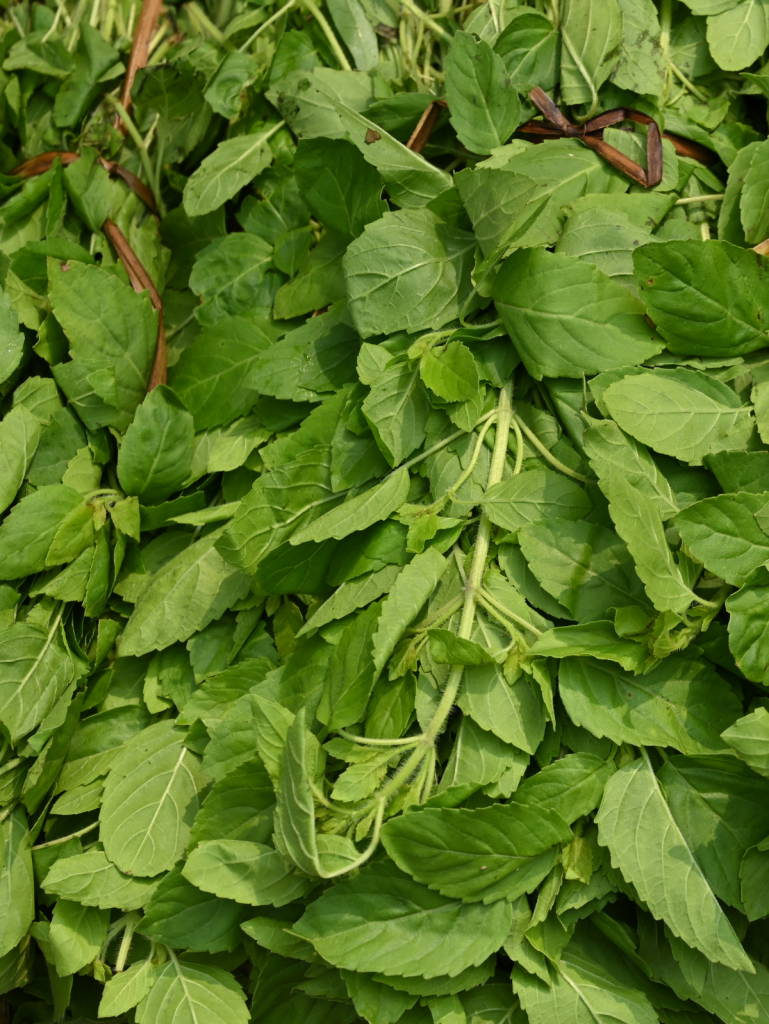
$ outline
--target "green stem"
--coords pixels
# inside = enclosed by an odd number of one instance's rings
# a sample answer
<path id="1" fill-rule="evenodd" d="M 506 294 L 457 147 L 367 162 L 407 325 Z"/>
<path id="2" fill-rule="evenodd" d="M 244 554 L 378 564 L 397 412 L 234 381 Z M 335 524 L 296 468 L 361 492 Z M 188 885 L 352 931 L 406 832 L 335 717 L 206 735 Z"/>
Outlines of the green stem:
<path id="1" fill-rule="evenodd" d="M 490 544 L 492 524 L 485 512 L 481 517 L 471 565 L 465 590 L 465 597 L 458 632 L 459 638 L 470 639 L 475 616 L 476 594 L 481 588 Z M 486 490 L 502 480 L 506 457 L 509 432 L 512 420 L 512 381 L 508 381 L 501 390 L 497 413 L 497 430 Z M 461 683 L 464 667 L 460 665 L 453 667 L 447 684 L 435 714 L 425 734 L 425 738 L 432 744 L 442 730 L 455 701 Z"/>
<path id="2" fill-rule="evenodd" d="M 438 626 L 452 616 L 462 606 L 464 598 L 460 595 L 457 596 L 437 610 L 434 617 L 422 626 L 414 629 L 413 633 L 423 633 Z"/>
<path id="3" fill-rule="evenodd" d="M 496 608 L 497 610 L 522 627 L 538 636 L 542 636 L 542 631 L 535 627 L 524 619 L 508 609 L 498 601 L 484 588 L 479 591 L 479 598 Z"/>
<path id="4" fill-rule="evenodd" d="M 692 83 L 677 66 L 668 60 L 668 66 L 673 73 L 690 92 L 703 103 L 708 103 L 708 96 Z"/>
<path id="5" fill-rule="evenodd" d="M 348 71 L 352 70 L 351 66 L 336 36 L 326 18 L 312 0 L 301 0 L 302 4 L 317 21 L 325 35 L 342 69 Z"/>
<path id="6" fill-rule="evenodd" d="M 455 440 L 467 434 L 466 430 L 458 430 L 446 438 L 438 442 L 425 451 L 412 458 L 403 464 L 403 468 L 409 469 L 438 451 L 442 449 Z M 497 415 L 496 410 L 492 410 L 477 421 L 473 429 L 476 429 L 487 420 Z M 397 472 L 397 468 L 391 472 Z"/>
<path id="7" fill-rule="evenodd" d="M 523 458 L 524 441 L 520 426 L 517 417 L 513 417 L 513 426 L 516 438 L 516 456 L 515 465 L 513 471 L 514 476 L 519 474 L 521 470 Z"/>
<path id="8" fill-rule="evenodd" d="M 192 14 L 194 20 L 198 21 L 198 26 L 203 28 L 216 42 L 228 48 L 230 46 L 223 33 L 208 17 L 205 12 L 195 0 L 186 5 L 188 13 Z"/>
<path id="9" fill-rule="evenodd" d="M 67 836 L 36 845 L 31 848 L 34 851 L 55 846 L 86 834 L 99 826 L 100 822 L 97 821 Z"/>
<path id="10" fill-rule="evenodd" d="M 384 807 L 420 766 L 433 749 L 435 741 L 443 729 L 455 702 L 463 676 L 464 666 L 454 665 L 452 669 L 437 708 L 428 727 L 419 739 L 419 743 L 409 758 L 377 795 L 376 799 Z M 492 524 L 484 512 L 481 517 L 470 570 L 466 584 L 458 635 L 469 640 L 475 619 L 476 597 L 482 583 L 490 541 Z M 512 420 L 512 379 L 502 387 L 496 412 L 497 429 L 488 478 L 487 489 L 502 479 L 506 459 L 508 439 Z"/>
<path id="11" fill-rule="evenodd" d="M 141 919 L 139 913 L 133 912 L 126 916 L 124 933 L 121 942 L 115 964 L 114 973 L 122 973 L 125 967 L 133 935 Z"/>
<path id="12" fill-rule="evenodd" d="M 252 44 L 260 34 L 273 24 L 297 4 L 297 0 L 288 0 L 288 2 L 264 22 L 258 26 L 252 35 L 239 48 L 239 52 L 245 52 Z"/>
<path id="13" fill-rule="evenodd" d="M 724 199 L 724 194 L 710 194 L 706 195 L 703 195 L 678 199 L 674 204 L 675 206 L 679 206 L 710 201 L 720 201 Z"/>
<path id="14" fill-rule="evenodd" d="M 445 41 L 450 43 L 452 39 L 451 35 L 437 22 L 425 12 L 420 9 L 412 0 L 401 0 L 402 5 L 433 31 L 434 33 Z"/>
<path id="15" fill-rule="evenodd" d="M 385 802 L 379 798 L 377 809 L 372 838 L 366 850 L 354 861 L 348 865 L 331 872 L 324 872 L 322 878 L 329 879 L 354 871 L 363 865 L 373 854 L 378 846 L 381 828 L 385 809 Z"/>
<path id="16" fill-rule="evenodd" d="M 496 417 L 496 410 L 494 415 L 487 420 L 479 434 L 474 451 L 468 466 L 444 496 L 447 501 L 453 500 L 454 496 L 461 487 L 473 472 L 477 464 L 486 434 L 495 421 Z"/>
<path id="17" fill-rule="evenodd" d="M 388 746 L 404 746 L 404 747 L 416 745 L 419 741 L 420 737 L 410 737 L 398 739 L 384 739 L 370 738 L 353 734 L 342 728 L 337 728 L 335 731 L 345 739 L 352 742 L 364 745 L 387 747 Z"/>
<path id="18" fill-rule="evenodd" d="M 532 444 L 540 453 L 544 457 L 557 469 L 566 475 L 583 483 L 588 483 L 588 478 L 570 469 L 557 459 L 543 444 L 520 418 L 516 415 L 515 420 L 519 425 L 521 429 Z"/>
<path id="19" fill-rule="evenodd" d="M 98 954 L 97 959 L 102 962 L 105 960 L 109 946 L 116 935 L 121 931 L 125 924 L 128 915 L 127 914 L 120 917 L 110 925 L 107 934 Z"/>
<path id="20" fill-rule="evenodd" d="M 136 147 L 147 177 L 148 184 L 154 196 L 157 207 L 161 217 L 165 217 L 166 211 L 160 192 L 159 184 L 155 177 L 154 171 L 143 139 L 136 126 L 125 108 L 116 97 L 108 94 L 105 98 L 113 105 L 123 121 Z"/>

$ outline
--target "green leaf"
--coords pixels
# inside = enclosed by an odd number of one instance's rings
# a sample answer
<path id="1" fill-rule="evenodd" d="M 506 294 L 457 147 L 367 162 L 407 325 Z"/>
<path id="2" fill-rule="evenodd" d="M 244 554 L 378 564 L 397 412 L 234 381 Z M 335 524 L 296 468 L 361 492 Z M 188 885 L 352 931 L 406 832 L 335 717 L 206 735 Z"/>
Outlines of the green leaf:
<path id="1" fill-rule="evenodd" d="M 764 683 L 769 677 L 769 637 L 767 637 L 767 625 L 769 621 L 769 588 L 765 586 L 747 586 L 727 598 L 726 606 L 729 616 L 729 648 L 740 670 L 746 678 L 758 683 Z M 765 575 L 761 581 L 766 583 Z"/>
<path id="2" fill-rule="evenodd" d="M 473 265 L 474 235 L 444 222 L 431 209 L 388 212 L 372 224 L 368 224 L 361 235 L 351 243 L 343 260 L 345 279 L 350 311 L 356 328 L 362 337 L 402 330 L 413 332 L 424 329 L 437 329 L 460 315 L 471 290 L 470 273 Z"/>
<path id="3" fill-rule="evenodd" d="M 36 417 L 23 406 L 19 406 L 12 409 L 0 423 L 0 513 L 4 511 L 13 502 L 34 457 L 42 431 L 42 426 Z"/>
<path id="4" fill-rule="evenodd" d="M 124 874 L 108 860 L 106 854 L 100 851 L 93 851 L 60 858 L 54 863 L 43 882 L 45 891 L 65 899 L 76 901 L 85 906 L 95 906 L 103 909 L 116 908 L 127 911 L 137 909 L 147 903 L 158 883 L 157 879 L 137 878 Z"/>
<path id="5" fill-rule="evenodd" d="M 604 391 L 602 399 L 612 416 L 623 430 L 655 450 L 698 466 L 707 453 L 745 448 L 753 428 L 750 409 L 742 406 L 736 394 L 727 386 L 713 380 L 700 371 L 679 369 L 627 376 L 613 383 Z"/>
<path id="6" fill-rule="evenodd" d="M 660 1018 L 642 992 L 621 984 L 601 966 L 571 943 L 551 970 L 549 985 L 516 964 L 513 975 L 513 989 L 518 996 L 531 1024 L 549 1024 L 556 1021 L 568 1021 L 577 1024 L 595 1024 L 603 1021 L 621 1024 L 652 1024 Z"/>
<path id="7" fill-rule="evenodd" d="M 568 715 L 575 724 L 582 726 L 598 737 L 606 736 L 618 744 L 672 746 L 686 754 L 706 754 L 725 749 L 720 734 L 733 723 L 740 712 L 740 706 L 731 690 L 707 662 L 700 662 L 680 654 L 673 654 L 646 674 L 633 676 L 616 665 L 578 658 L 567 658 L 560 663 L 559 690 Z"/>
<path id="8" fill-rule="evenodd" d="M 759 527 L 756 517 L 769 499 L 769 492 L 758 494 L 723 494 L 694 503 L 676 516 L 675 525 L 692 555 L 718 576 L 737 586 L 744 584 L 752 572 L 769 560 L 769 538 Z"/>
<path id="9" fill-rule="evenodd" d="M 154 983 L 156 976 L 156 969 L 151 960 L 145 960 L 131 965 L 125 972 L 115 975 L 106 982 L 99 1006 L 99 1015 L 103 1017 L 120 1015 L 131 1009 L 144 999 Z"/>
<path id="10" fill-rule="evenodd" d="M 584 446 L 592 467 L 599 478 L 607 476 L 610 471 L 621 471 L 632 485 L 641 491 L 655 503 L 663 520 L 671 518 L 678 510 L 670 484 L 644 446 L 623 431 L 611 420 L 598 420 L 584 433 Z"/>
<path id="11" fill-rule="evenodd" d="M 131 740 L 113 764 L 106 782 L 100 817 L 101 827 L 100 834 L 107 856 L 121 871 L 138 876 L 152 876 L 173 866 L 187 847 L 191 824 L 198 809 L 199 776 L 195 756 L 184 745 L 185 730 L 174 727 L 173 721 L 165 721 L 149 727 Z"/>
<path id="12" fill-rule="evenodd" d="M 480 965 L 488 955 L 500 947 L 510 927 L 511 915 L 509 904 L 501 900 L 487 907 L 482 904 L 469 904 L 437 894 L 403 874 L 392 864 L 381 862 L 363 868 L 359 875 L 327 890 L 307 909 L 293 930 L 311 941 L 321 956 L 336 966 L 347 969 L 380 972 L 387 977 L 393 976 L 433 978 L 443 975 L 454 977 L 467 968 Z"/>
<path id="13" fill-rule="evenodd" d="M 522 806 L 513 808 L 500 805 L 473 810 L 441 808 L 426 808 L 397 817 L 386 823 L 382 831 L 382 843 L 398 866 L 419 881 L 447 896 L 460 898 L 466 903 L 480 901 L 489 904 L 501 899 L 512 900 L 536 887 L 553 866 L 554 858 L 548 852 L 552 846 L 571 838 L 571 831 L 565 821 L 555 812 Z"/>
<path id="14" fill-rule="evenodd" d="M 635 223 L 626 215 L 617 210 L 600 207 L 592 207 L 578 212 L 569 217 L 555 251 L 562 254 L 578 258 L 596 267 L 609 277 L 636 295 L 637 287 L 633 274 L 632 253 L 638 245 L 656 240 L 648 229 Z M 628 134 L 623 132 L 622 138 Z"/>
<path id="15" fill-rule="evenodd" d="M 609 511 L 619 534 L 626 542 L 635 562 L 637 572 L 644 584 L 648 597 L 657 610 L 683 613 L 696 597 L 686 584 L 668 546 L 659 512 L 652 499 L 628 482 L 624 476 L 612 469 L 607 477 L 600 482 L 609 500 Z"/>
<path id="16" fill-rule="evenodd" d="M 265 329 L 266 324 L 257 325 L 238 317 L 225 321 L 220 321 L 216 328 L 205 328 L 183 352 L 178 362 L 169 372 L 170 385 L 194 417 L 196 431 L 231 422 L 247 413 L 254 404 L 256 393 L 247 383 L 248 375 L 264 351 L 268 349 L 273 339 Z"/>
<path id="17" fill-rule="evenodd" d="M 382 609 L 373 638 L 373 659 L 378 672 L 382 671 L 396 645 L 419 612 L 441 579 L 447 567 L 447 560 L 432 547 L 416 555 L 410 563 L 401 570 L 382 605 Z"/>
<path id="18" fill-rule="evenodd" d="M 395 204 L 405 208 L 422 207 L 451 187 L 451 179 L 447 173 L 430 164 L 421 156 L 413 152 L 363 115 L 340 103 L 333 103 L 344 131 L 348 133 L 350 140 L 359 150 L 367 162 L 377 168 L 387 186 L 389 195 Z"/>
<path id="19" fill-rule="evenodd" d="M 82 495 L 70 488 L 60 484 L 41 488 L 25 497 L 15 505 L 0 526 L 0 579 L 15 579 L 41 571 L 46 567 L 46 560 L 51 545 L 60 527 L 70 513 L 82 505 Z"/>
<path id="20" fill-rule="evenodd" d="M 365 10 L 359 0 L 331 0 L 328 6 L 334 24 L 340 36 L 352 55 L 356 68 L 362 71 L 376 70 L 379 62 L 378 44 L 375 32 L 367 18 Z"/>
<path id="21" fill-rule="evenodd" d="M 407 468 L 400 468 L 381 482 L 363 493 L 351 498 L 324 514 L 309 525 L 291 535 L 290 544 L 295 545 L 311 541 L 318 543 L 330 538 L 341 539 L 352 533 L 365 529 L 372 525 L 385 519 L 405 501 L 409 490 L 409 476 Z"/>
<path id="22" fill-rule="evenodd" d="M 541 705 L 528 679 L 520 678 L 511 685 L 507 682 L 498 666 L 467 667 L 457 702 L 464 713 L 472 718 L 483 728 L 492 732 L 505 742 L 512 744 L 532 755 L 545 735 L 545 716 Z"/>
<path id="23" fill-rule="evenodd" d="M 310 252 L 296 277 L 280 287 L 276 294 L 272 314 L 275 320 L 291 318 L 318 311 L 346 297 L 342 265 L 342 260 L 346 247 L 346 240 L 331 232 L 327 232 Z"/>
<path id="24" fill-rule="evenodd" d="M 646 303 L 650 315 L 671 351 L 693 355 L 732 356 L 752 352 L 767 345 L 766 327 L 769 311 L 762 295 L 763 257 L 724 241 L 675 241 L 641 247 L 633 255 L 634 270 L 641 297 Z"/>
<path id="25" fill-rule="evenodd" d="M 528 565 L 547 593 L 552 595 L 580 622 L 604 614 L 608 607 L 647 606 L 646 596 L 625 543 L 612 531 L 599 524 L 561 520 L 550 520 L 527 525 L 520 530 L 519 543 Z"/>
<path id="26" fill-rule="evenodd" d="M 528 371 L 538 381 L 544 376 L 579 377 L 619 366 L 640 363 L 661 351 L 663 346 L 646 322 L 642 304 L 625 289 L 596 268 L 576 258 L 548 252 L 542 249 L 521 249 L 503 263 L 494 283 L 493 296 L 498 312 Z"/>
<path id="27" fill-rule="evenodd" d="M 754 245 L 764 240 L 769 234 L 769 212 L 766 207 L 767 173 L 769 166 L 766 143 L 753 144 L 754 152 L 745 176 L 739 201 L 741 222 L 744 229 L 745 241 L 750 245 Z"/>
<path id="28" fill-rule="evenodd" d="M 356 1010 L 365 1020 L 374 1021 L 378 1024 L 394 1024 L 417 1002 L 418 996 L 395 990 L 380 982 L 374 981 L 370 975 L 349 971 L 342 971 L 341 974 Z"/>
<path id="29" fill-rule="evenodd" d="M 42 722 L 80 674 L 75 662 L 66 646 L 59 617 L 48 630 L 34 624 L 18 623 L 0 632 L 0 718 L 11 740 L 15 744 Z"/>
<path id="30" fill-rule="evenodd" d="M 438 397 L 448 402 L 463 402 L 472 399 L 477 393 L 479 380 L 477 365 L 470 350 L 460 342 L 452 342 L 442 349 L 431 348 L 427 351 L 420 362 L 420 373 L 423 381 Z"/>
<path id="31" fill-rule="evenodd" d="M 180 960 L 172 952 L 171 959 L 157 969 L 155 984 L 136 1009 L 136 1024 L 152 1024 L 164 1020 L 172 1020 L 176 1024 L 196 1024 L 204 1019 L 207 1024 L 247 1024 L 249 1016 L 243 991 L 231 974 L 219 967 Z"/>
<path id="32" fill-rule="evenodd" d="M 120 60 L 120 55 L 102 36 L 96 28 L 86 23 L 81 26 L 80 45 L 74 59 L 76 65 L 57 93 L 54 108 L 54 123 L 59 127 L 74 127 L 80 120 L 99 92 L 98 84 L 103 75 Z"/>
<path id="33" fill-rule="evenodd" d="M 764 776 L 769 778 L 769 713 L 764 707 L 758 707 L 751 713 L 740 719 L 729 728 L 722 733 L 722 737 L 731 748 L 755 771 Z"/>
<path id="34" fill-rule="evenodd" d="M 383 182 L 375 168 L 366 162 L 358 150 L 345 140 L 318 139 L 301 140 L 297 147 L 294 166 L 297 183 L 301 189 L 303 198 L 314 214 L 323 224 L 344 238 L 352 239 L 358 236 L 367 224 L 378 219 L 388 208 L 381 196 Z M 357 0 L 339 0 L 344 4 Z"/>
<path id="35" fill-rule="evenodd" d="M 314 611 L 297 635 L 314 628 L 319 628 L 335 620 L 340 619 L 378 599 L 382 594 L 389 591 L 397 579 L 400 569 L 397 565 L 389 565 L 377 571 L 365 574 L 355 579 L 349 580 L 337 587 L 330 597 Z"/>
<path id="36" fill-rule="evenodd" d="M 146 291 L 139 293 L 106 270 L 76 262 L 64 263 L 51 259 L 49 263 L 49 295 L 54 314 L 68 338 L 71 361 L 56 364 L 55 379 L 90 430 L 107 425 L 123 431 L 127 428 L 137 407 L 145 396 L 157 342 L 158 316 Z"/>
<path id="37" fill-rule="evenodd" d="M 280 832 L 288 855 L 300 870 L 309 875 L 321 875 L 320 861 L 315 830 L 315 806 L 307 768 L 307 745 L 304 709 L 301 709 L 288 728 L 282 755 L 276 815 L 280 823 Z"/>
<path id="38" fill-rule="evenodd" d="M 184 211 L 191 217 L 198 217 L 218 209 L 228 200 L 232 198 L 246 185 L 273 161 L 273 152 L 267 140 L 275 133 L 275 126 L 260 132 L 237 136 L 219 143 L 215 150 L 203 160 L 186 182 L 183 197 Z"/>
<path id="39" fill-rule="evenodd" d="M 523 781 L 512 797 L 512 805 L 556 814 L 571 824 L 580 817 L 588 814 L 598 806 L 607 781 L 615 771 L 614 763 L 588 753 L 579 753 L 565 756 L 544 767 L 538 772 Z"/>
<path id="40" fill-rule="evenodd" d="M 591 510 L 592 505 L 583 488 L 565 476 L 548 469 L 538 469 L 524 472 L 493 485 L 486 491 L 482 502 L 484 510 L 492 522 L 508 530 L 514 540 L 519 529 L 529 523 L 554 519 L 582 521 Z"/>
<path id="41" fill-rule="evenodd" d="M 143 591 L 128 622 L 121 641 L 121 656 L 138 655 L 165 648 L 175 641 L 184 640 L 216 619 L 248 590 L 246 577 L 226 563 L 214 546 L 219 536 L 218 530 L 197 541 L 172 558 L 152 577 Z"/>
<path id="42" fill-rule="evenodd" d="M 657 10 L 651 0 L 618 0 L 622 16 L 623 29 L 620 61 L 613 75 L 613 82 L 621 88 L 648 95 L 658 96 L 665 88 L 666 70 L 660 38 L 660 25 Z"/>
<path id="43" fill-rule="evenodd" d="M 463 791 L 462 799 L 481 787 L 499 783 L 499 795 L 509 794 L 515 789 L 529 762 L 529 756 L 512 745 L 503 741 L 492 732 L 485 730 L 471 718 L 463 717 L 458 728 L 453 750 L 445 768 L 439 788 L 439 793 L 444 793 L 453 788 L 460 787 Z"/>
<path id="44" fill-rule="evenodd" d="M 658 776 L 674 817 L 717 897 L 739 910 L 742 906 L 740 894 L 740 864 L 748 849 L 761 841 L 769 832 L 768 783 L 733 757 L 689 757 L 675 756 L 668 759 L 662 767 Z"/>
<path id="45" fill-rule="evenodd" d="M 190 278 L 190 289 L 201 298 L 202 305 L 196 312 L 197 319 L 204 326 L 211 326 L 226 318 L 240 316 L 253 320 L 255 316 L 267 317 L 280 279 L 269 272 L 272 265 L 273 248 L 263 239 L 246 231 L 214 240 L 198 254 Z M 260 320 L 256 325 L 269 335 L 269 326 Z"/>
<path id="46" fill-rule="evenodd" d="M 247 911 L 232 899 L 221 899 L 213 896 L 190 883 L 182 873 L 182 868 L 177 866 L 162 878 L 145 908 L 143 916 L 137 930 L 157 943 L 212 953 L 233 949 L 240 942 L 241 934 L 239 926 Z"/>
<path id="47" fill-rule="evenodd" d="M 608 77 L 614 68 L 622 38 L 622 13 L 619 3 L 613 0 L 566 0 L 561 13 L 561 86 L 564 102 L 569 105 L 584 103 L 589 104 L 596 91 Z"/>
<path id="48" fill-rule="evenodd" d="M 491 256 L 500 245 L 551 246 L 557 242 L 565 220 L 564 205 L 586 194 L 626 192 L 628 179 L 620 177 L 607 163 L 576 140 L 546 141 L 537 146 L 528 146 L 521 151 L 516 145 L 508 156 L 503 149 L 498 164 L 488 161 L 472 170 L 462 171 L 456 178 L 456 184 L 472 222 L 484 255 Z"/>
<path id="49" fill-rule="evenodd" d="M 459 139 L 471 152 L 486 154 L 504 144 L 518 125 L 521 114 L 520 102 L 516 90 L 501 58 L 494 53 L 488 43 L 476 40 L 468 32 L 458 32 L 454 37 L 445 63 L 446 92 L 451 114 L 451 120 Z"/>
<path id="50" fill-rule="evenodd" d="M 259 758 L 254 757 L 235 768 L 216 783 L 206 797 L 195 819 L 190 838 L 190 845 L 193 849 L 199 843 L 215 839 L 230 840 L 246 840 L 252 842 L 266 842 L 272 833 L 272 818 L 275 805 L 275 796 L 269 775 Z"/>
<path id="51" fill-rule="evenodd" d="M 33 868 L 26 814 L 21 807 L 16 807 L 0 826 L 0 926 L 0 956 L 4 956 L 20 943 L 34 919 L 35 913 Z"/>
<path id="52" fill-rule="evenodd" d="M 558 77 L 560 38 L 558 31 L 544 14 L 532 9 L 516 8 L 508 12 L 508 23 L 493 45 L 495 53 L 500 55 L 511 78 L 513 86 L 526 95 L 533 87 L 538 86 L 547 92 L 551 91 L 555 85 Z"/>
<path id="53" fill-rule="evenodd" d="M 161 385 L 149 393 L 137 410 L 134 420 L 124 436 L 119 453 L 117 471 L 122 488 L 128 495 L 137 495 L 144 504 L 155 504 L 164 500 L 181 487 L 189 475 L 192 462 L 194 426 L 192 417 L 186 407 L 170 388 Z"/>
<path id="54" fill-rule="evenodd" d="M 200 889 L 236 901 L 240 904 L 282 906 L 303 897 L 310 888 L 309 880 L 297 874 L 275 850 L 262 844 L 237 840 L 214 840 L 201 843 L 190 855 L 183 869 L 184 875 Z"/>
<path id="55" fill-rule="evenodd" d="M 646 660 L 646 651 L 642 645 L 634 641 L 618 637 L 611 622 L 607 620 L 597 620 L 574 626 L 555 627 L 542 635 L 528 651 L 534 656 L 546 656 L 558 658 L 586 656 L 591 656 L 603 660 L 615 661 L 628 671 L 640 672 Z"/>
<path id="56" fill-rule="evenodd" d="M 318 719 L 331 728 L 346 727 L 360 720 L 363 716 L 378 673 L 374 659 L 374 638 L 378 625 L 380 606 L 374 603 L 348 623 L 332 653 L 328 666 L 324 688 L 316 713 Z"/>
<path id="57" fill-rule="evenodd" d="M 727 71 L 739 71 L 750 66 L 763 52 L 769 43 L 769 26 L 767 16 L 767 4 L 762 0 L 746 0 L 746 2 L 722 13 L 708 18 L 707 39 L 711 55 L 720 68 Z"/>
<path id="58" fill-rule="evenodd" d="M 235 517 L 226 528 L 217 546 L 230 564 L 236 565 L 244 571 L 253 574 L 263 559 L 281 544 L 290 539 L 292 533 L 322 515 L 330 506 L 339 504 L 343 496 L 332 491 L 330 480 L 330 448 L 326 445 L 318 445 L 300 452 L 295 459 L 262 476 L 241 503 Z"/>
<path id="59" fill-rule="evenodd" d="M 632 883 L 653 914 L 664 921 L 677 936 L 712 960 L 737 970 L 751 971 L 752 965 L 706 879 L 701 867 L 677 824 L 646 754 L 618 771 L 607 784 L 596 822 L 599 828 L 599 842 L 610 849 L 613 866 L 618 867 L 627 881 Z"/>
<path id="60" fill-rule="evenodd" d="M 478 666 L 492 662 L 491 656 L 480 644 L 473 640 L 460 637 L 450 630 L 442 628 L 433 628 L 428 631 L 431 657 L 437 664 Z"/>
<path id="61" fill-rule="evenodd" d="M 50 927 L 50 939 L 56 970 L 60 977 L 76 973 L 94 960 L 106 938 L 110 915 L 107 911 L 60 899 L 55 905 Z"/>
<path id="62" fill-rule="evenodd" d="M 12 305 L 9 297 L 4 291 L 0 297 L 0 343 L 0 385 L 5 385 L 20 366 L 25 357 L 26 345 L 24 336 L 19 327 L 19 318 Z"/>
<path id="63" fill-rule="evenodd" d="M 426 436 L 426 430 L 430 409 L 427 394 L 421 382 L 418 367 L 412 367 L 406 362 L 396 362 L 386 368 L 373 384 L 362 405 L 362 411 L 374 434 L 380 449 L 390 465 L 396 466 L 422 444 Z"/>

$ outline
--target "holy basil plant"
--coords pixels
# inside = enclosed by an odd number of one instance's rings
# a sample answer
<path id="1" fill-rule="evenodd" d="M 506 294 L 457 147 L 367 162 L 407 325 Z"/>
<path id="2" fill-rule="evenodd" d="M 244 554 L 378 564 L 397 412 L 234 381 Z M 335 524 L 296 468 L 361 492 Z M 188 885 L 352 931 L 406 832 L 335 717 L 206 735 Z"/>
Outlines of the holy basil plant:
<path id="1" fill-rule="evenodd" d="M 769 280 L 768 7 L 754 0 L 490 0 L 452 5 L 431 0 L 237 0 L 138 5 L 127 0 L 22 0 L 4 10 L 0 31 L 0 1021 L 165 1024 L 758 1024 L 769 1018 Z"/>

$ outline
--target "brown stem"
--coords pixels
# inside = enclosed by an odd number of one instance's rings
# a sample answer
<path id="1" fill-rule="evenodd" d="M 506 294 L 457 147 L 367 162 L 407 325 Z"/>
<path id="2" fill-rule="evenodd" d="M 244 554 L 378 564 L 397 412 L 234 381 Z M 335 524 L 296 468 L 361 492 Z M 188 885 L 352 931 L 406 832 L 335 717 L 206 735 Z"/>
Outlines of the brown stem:
<path id="1" fill-rule="evenodd" d="M 60 158 L 63 166 L 67 166 L 79 160 L 79 154 L 70 152 L 51 151 L 42 154 L 19 165 L 11 172 L 13 176 L 28 178 L 41 174 L 51 169 L 56 158 Z M 110 175 L 120 177 L 142 200 L 152 213 L 157 214 L 157 209 L 154 197 L 150 189 L 134 174 L 116 162 L 99 158 L 100 163 Z"/>
<path id="2" fill-rule="evenodd" d="M 132 48 L 127 67 L 120 100 L 126 111 L 130 112 L 131 106 L 131 92 L 138 70 L 146 66 L 149 56 L 149 48 L 161 10 L 162 0 L 143 0 L 141 11 L 134 36 Z M 126 129 L 119 114 L 116 113 L 113 122 L 113 126 L 125 135 Z"/>
<path id="3" fill-rule="evenodd" d="M 441 107 L 447 107 L 446 101 L 432 101 L 426 108 L 412 134 L 406 147 L 419 154 L 422 153 L 437 121 Z"/>
<path id="4" fill-rule="evenodd" d="M 131 284 L 137 293 L 148 290 L 153 306 L 157 310 L 159 315 L 157 344 L 153 366 L 148 386 L 148 393 L 158 385 L 167 383 L 167 351 L 164 325 L 162 300 L 153 282 L 120 229 L 113 221 L 105 220 L 103 230 L 113 245 L 128 275 Z"/>

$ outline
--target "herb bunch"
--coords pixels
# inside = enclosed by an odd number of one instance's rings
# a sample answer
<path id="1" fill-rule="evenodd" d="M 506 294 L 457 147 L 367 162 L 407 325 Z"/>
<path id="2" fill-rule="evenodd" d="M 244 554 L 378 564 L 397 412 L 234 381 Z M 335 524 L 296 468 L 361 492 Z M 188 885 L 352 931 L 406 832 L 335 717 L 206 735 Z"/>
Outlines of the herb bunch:
<path id="1" fill-rule="evenodd" d="M 118 1020 L 143 1024 L 527 1024 L 706 1024 L 769 1021 L 769 301 L 767 297 L 769 14 L 756 0 L 553 0 L 549 3 L 359 0 L 138 4 L 119 0 L 22 2 L 7 9 L 0 38 L 0 395 L 0 1013 L 13 1022 Z"/>

